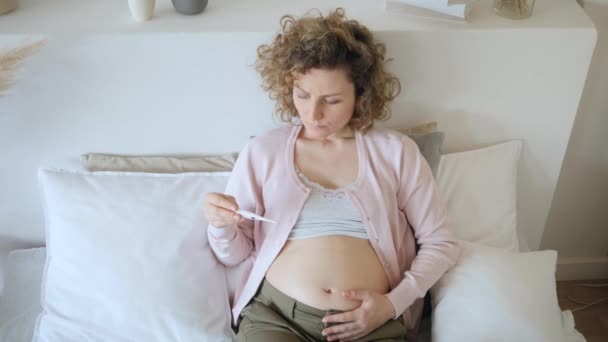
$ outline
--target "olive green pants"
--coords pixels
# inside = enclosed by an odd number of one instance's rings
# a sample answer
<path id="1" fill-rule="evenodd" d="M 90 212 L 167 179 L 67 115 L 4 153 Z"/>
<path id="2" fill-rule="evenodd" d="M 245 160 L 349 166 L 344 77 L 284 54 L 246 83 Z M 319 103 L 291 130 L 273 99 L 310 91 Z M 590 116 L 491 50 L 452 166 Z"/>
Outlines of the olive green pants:
<path id="1" fill-rule="evenodd" d="M 312 342 L 325 340 L 321 333 L 325 326 L 321 320 L 324 316 L 341 312 L 336 310 L 322 310 L 306 305 L 295 300 L 278 290 L 265 280 L 260 290 L 250 303 L 243 309 L 236 341 L 243 342 L 275 342 L 308 341 Z M 405 335 L 406 330 L 401 316 L 399 319 L 392 319 L 380 327 L 356 341 L 406 341 Z"/>

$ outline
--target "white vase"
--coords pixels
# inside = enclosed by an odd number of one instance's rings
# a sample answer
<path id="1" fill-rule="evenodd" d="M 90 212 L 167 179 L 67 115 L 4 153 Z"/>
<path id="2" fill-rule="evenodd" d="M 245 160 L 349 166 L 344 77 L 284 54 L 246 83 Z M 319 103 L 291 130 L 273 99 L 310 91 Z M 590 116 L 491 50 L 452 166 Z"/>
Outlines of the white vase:
<path id="1" fill-rule="evenodd" d="M 17 7 L 17 0 L 0 0 L 0 14 L 1 14 L 7 13 L 13 10 Z"/>
<path id="2" fill-rule="evenodd" d="M 153 16 L 154 12 L 155 4 L 155 0 L 128 0 L 129 8 L 134 19 L 139 22 L 147 21 Z"/>

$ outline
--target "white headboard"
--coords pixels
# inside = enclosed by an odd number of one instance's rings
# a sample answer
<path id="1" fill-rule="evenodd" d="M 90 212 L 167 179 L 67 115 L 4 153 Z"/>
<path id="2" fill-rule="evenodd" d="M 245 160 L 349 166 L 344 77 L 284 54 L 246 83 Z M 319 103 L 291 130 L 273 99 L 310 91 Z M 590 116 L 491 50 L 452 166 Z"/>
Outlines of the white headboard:
<path id="1" fill-rule="evenodd" d="M 54 9 L 58 18 L 45 17 L 34 5 L 42 1 L 24 1 L 21 9 L 0 19 L 0 48 L 7 48 L 40 37 L 47 39 L 47 44 L 39 53 L 28 60 L 18 82 L 0 102 L 0 244 L 16 246 L 44 244 L 43 214 L 39 202 L 36 176 L 37 168 L 44 165 L 78 168 L 79 155 L 86 152 L 141 153 L 189 153 L 239 151 L 249 137 L 275 126 L 271 117 L 273 105 L 259 87 L 259 79 L 252 66 L 257 45 L 270 40 L 278 26 L 278 13 L 302 13 L 289 7 L 295 3 L 264 0 L 257 3 L 249 23 L 246 9 L 238 9 L 234 30 L 229 29 L 230 20 L 220 21 L 222 15 L 228 17 L 238 3 L 234 1 L 214 2 L 199 18 L 179 17 L 166 4 L 157 2 L 157 18 L 140 25 L 132 23 L 125 5 L 111 2 L 101 18 L 92 13 L 80 13 L 83 17 L 73 19 L 84 26 L 68 26 L 73 12 Z M 409 17 L 398 13 L 385 13 L 381 4 L 362 1 L 313 1 L 308 6 L 322 9 L 340 5 L 346 7 L 347 13 L 369 25 L 387 45 L 389 54 L 394 60 L 390 65 L 401 79 L 404 90 L 393 106 L 394 116 L 384 125 L 400 127 L 436 119 L 446 134 L 445 152 L 468 149 L 511 139 L 523 139 L 525 143 L 520 170 L 518 203 L 520 237 L 530 249 L 538 248 L 596 39 L 593 25 L 573 0 L 538 0 L 534 16 L 526 21 L 515 22 L 494 16 L 486 0 L 473 10 L 471 24 L 450 23 Z M 273 10 L 263 21 L 255 15 L 264 15 L 263 7 Z M 35 37 L 39 23 L 46 30 Z M 101 6 L 107 2 L 90 2 L 87 6 Z M 112 17 L 107 13 L 114 9 L 119 12 Z M 43 18 L 49 22 L 35 23 Z"/>

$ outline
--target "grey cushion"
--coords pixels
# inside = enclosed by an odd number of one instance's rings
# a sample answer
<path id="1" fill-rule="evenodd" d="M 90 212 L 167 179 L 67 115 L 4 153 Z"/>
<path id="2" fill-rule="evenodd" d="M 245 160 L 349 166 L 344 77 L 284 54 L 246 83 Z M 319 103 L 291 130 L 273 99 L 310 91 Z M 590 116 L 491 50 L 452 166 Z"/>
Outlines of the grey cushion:
<path id="1" fill-rule="evenodd" d="M 432 133 L 420 134 L 412 134 L 408 135 L 418 146 L 422 154 L 426 160 L 430 167 L 434 176 L 435 176 L 438 168 L 441 155 L 441 150 L 445 136 L 444 132 L 430 132 Z"/>

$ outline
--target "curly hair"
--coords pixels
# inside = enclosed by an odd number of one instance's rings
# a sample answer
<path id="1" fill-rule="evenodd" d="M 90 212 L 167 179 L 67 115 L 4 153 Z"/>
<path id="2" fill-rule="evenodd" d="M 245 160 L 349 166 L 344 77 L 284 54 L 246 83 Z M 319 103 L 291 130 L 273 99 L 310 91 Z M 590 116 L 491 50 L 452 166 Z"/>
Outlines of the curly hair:
<path id="1" fill-rule="evenodd" d="M 376 41 L 369 29 L 355 20 L 348 20 L 343 9 L 338 8 L 324 17 L 320 12 L 316 15 L 307 14 L 300 18 L 285 14 L 281 19 L 281 29 L 271 44 L 265 44 L 258 47 L 257 54 L 256 69 L 262 77 L 262 88 L 269 92 L 270 98 L 276 102 L 275 116 L 285 122 L 291 122 L 298 114 L 293 101 L 292 94 L 296 74 L 304 74 L 311 69 L 330 69 L 345 67 L 355 89 L 356 101 L 353 115 L 349 123 L 350 127 L 364 131 L 372 127 L 375 120 L 384 120 L 389 118 L 391 114 L 388 104 L 401 92 L 401 86 L 398 78 L 384 69 L 386 48 L 384 44 Z"/>

